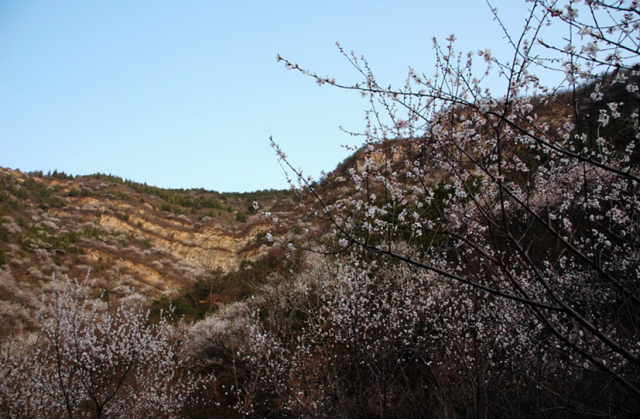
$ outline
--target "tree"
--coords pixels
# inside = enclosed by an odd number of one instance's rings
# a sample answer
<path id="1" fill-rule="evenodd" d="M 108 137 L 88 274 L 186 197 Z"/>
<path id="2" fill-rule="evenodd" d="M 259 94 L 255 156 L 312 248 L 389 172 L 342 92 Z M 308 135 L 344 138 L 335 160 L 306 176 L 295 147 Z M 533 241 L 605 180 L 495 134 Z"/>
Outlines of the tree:
<path id="1" fill-rule="evenodd" d="M 217 416 L 230 417 L 245 415 L 256 417 L 383 417 L 389 418 L 424 417 L 555 417 L 545 413 L 564 406 L 539 388 L 541 383 L 558 387 L 571 385 L 561 381 L 573 372 L 561 373 L 563 365 L 548 358 L 549 343 L 542 328 L 535 329 L 524 308 L 510 300 L 485 298 L 477 293 L 468 298 L 469 290 L 461 290 L 445 279 L 419 268 L 376 255 L 354 253 L 344 258 L 309 258 L 301 272 L 292 276 L 273 275 L 258 289 L 253 300 L 224 306 L 216 313 L 192 327 L 189 348 L 199 370 L 212 371 L 215 378 L 210 398 L 215 401 Z"/>
<path id="2" fill-rule="evenodd" d="M 195 381 L 184 370 L 185 359 L 179 355 L 180 336 L 177 329 L 163 320 L 153 326 L 148 323 L 148 315 L 133 303 L 123 301 L 116 307 L 110 307 L 101 299 L 94 299 L 89 296 L 89 286 L 67 279 L 53 284 L 58 287 L 40 312 L 38 318 L 42 328 L 38 334 L 21 338 L 4 345 L 2 357 L 2 379 L 0 383 L 0 412 L 8 417 L 67 418 L 85 417 L 104 418 L 176 417 L 195 388 Z"/>
<path id="3" fill-rule="evenodd" d="M 321 237 L 313 250 L 339 255 L 355 248 L 394 259 L 449 281 L 453 288 L 449 298 L 474 302 L 455 307 L 460 348 L 456 353 L 476 396 L 470 406 L 477 416 L 488 415 L 492 401 L 487 395 L 505 390 L 505 382 L 491 382 L 492 367 L 506 368 L 508 364 L 492 361 L 492 341 L 481 337 L 478 315 L 495 304 L 512 307 L 513 316 L 494 316 L 482 327 L 505 331 L 503 338 L 527 343 L 518 348 L 536 355 L 520 357 L 517 372 L 532 386 L 517 402 L 531 396 L 533 389 L 546 392 L 544 408 L 510 412 L 515 415 L 562 411 L 569 415 L 636 417 L 640 412 L 640 199 L 638 66 L 640 7 L 637 1 L 609 0 L 570 1 L 566 6 L 551 0 L 528 0 L 530 14 L 520 35 L 505 33 L 514 53 L 509 61 L 501 61 L 486 50 L 477 52 L 484 67 L 480 72 L 472 54 L 456 54 L 452 35 L 444 46 L 434 41 L 437 64 L 435 75 L 430 78 L 411 69 L 403 88 L 382 87 L 364 59 L 340 50 L 364 79 L 351 86 L 316 74 L 278 56 L 288 68 L 302 72 L 322 84 L 358 91 L 370 99 L 359 163 L 348 168 L 349 195 L 341 199 L 327 198 L 329 189 L 316 186 L 292 166 L 274 143 L 281 160 L 299 177 L 300 193 L 311 197 L 322 217 L 332 225 L 332 235 Z M 566 37 L 555 40 L 544 39 L 544 29 L 550 21 L 566 26 Z M 497 97 L 484 87 L 485 79 L 495 72 L 504 83 L 504 91 Z M 562 73 L 562 82 L 552 87 L 544 86 L 544 76 L 550 72 Z"/>

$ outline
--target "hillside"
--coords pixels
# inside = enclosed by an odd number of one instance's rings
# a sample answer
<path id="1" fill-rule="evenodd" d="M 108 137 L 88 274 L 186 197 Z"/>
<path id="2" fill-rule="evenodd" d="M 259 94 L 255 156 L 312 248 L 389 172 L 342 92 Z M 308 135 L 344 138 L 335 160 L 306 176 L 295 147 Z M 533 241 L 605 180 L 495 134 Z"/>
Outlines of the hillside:
<path id="1" fill-rule="evenodd" d="M 63 173 L 26 173 L 0 167 L 0 313 L 4 319 L 0 336 L 31 325 L 32 311 L 43 292 L 49 291 L 52 277 L 64 275 L 80 279 L 89 275 L 97 292 L 106 289 L 112 296 L 143 299 L 149 302 L 161 293 L 171 296 L 216 272 L 230 272 L 249 265 L 274 252 L 273 245 L 265 237 L 272 228 L 270 220 L 264 219 L 254 208 L 254 201 L 263 210 L 277 214 L 281 220 L 289 220 L 293 194 L 288 191 L 266 191 L 223 194 L 201 190 L 168 190 L 128 181 L 110 175 L 70 176 Z M 284 221 L 285 226 L 294 221 Z"/>

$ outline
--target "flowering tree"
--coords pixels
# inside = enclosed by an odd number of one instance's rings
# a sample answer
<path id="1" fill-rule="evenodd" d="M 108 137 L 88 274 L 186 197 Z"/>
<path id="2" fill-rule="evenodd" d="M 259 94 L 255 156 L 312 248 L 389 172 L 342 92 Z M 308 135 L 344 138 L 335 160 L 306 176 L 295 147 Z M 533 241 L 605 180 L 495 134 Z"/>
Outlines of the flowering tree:
<path id="1" fill-rule="evenodd" d="M 222 307 L 220 311 L 192 327 L 189 348 L 200 368 L 213 371 L 215 378 L 211 397 L 215 402 L 215 415 L 227 417 L 239 414 L 256 417 L 428 417 L 506 416 L 510 417 L 545 416 L 545 411 L 563 406 L 539 388 L 541 384 L 568 389 L 573 383 L 563 381 L 576 372 L 574 368 L 563 373 L 562 366 L 548 359 L 552 345 L 543 329 L 530 320 L 526 309 L 510 300 L 485 298 L 471 288 L 461 290 L 445 279 L 423 269 L 382 257 L 354 253 L 343 259 L 316 258 L 307 261 L 302 273 L 291 276 L 273 276 L 258 291 L 255 299 Z"/>
<path id="2" fill-rule="evenodd" d="M 183 367 L 185 360 L 178 354 L 179 335 L 176 329 L 162 320 L 153 326 L 148 323 L 148 316 L 139 308 L 125 302 L 112 309 L 102 300 L 90 298 L 88 287 L 68 279 L 59 285 L 52 298 L 42 309 L 38 318 L 42 328 L 39 334 L 5 345 L 2 357 L 2 379 L 0 383 L 0 412 L 8 417 L 67 418 L 83 417 L 110 418 L 176 417 L 195 387 L 195 383 L 185 372 Z"/>
<path id="3" fill-rule="evenodd" d="M 452 35 L 444 46 L 434 41 L 437 64 L 433 78 L 411 70 L 404 87 L 382 87 L 364 59 L 340 50 L 362 76 L 363 82 L 349 86 L 316 74 L 278 56 L 288 68 L 307 74 L 319 83 L 360 92 L 371 100 L 363 135 L 366 144 L 358 153 L 359 161 L 344 169 L 344 176 L 316 186 L 290 165 L 303 187 L 299 190 L 315 200 L 316 213 L 332 224 L 332 235 L 319 236 L 314 249 L 326 253 L 340 253 L 356 248 L 395 259 L 451 282 L 451 298 L 474 302 L 452 305 L 458 323 L 456 353 L 474 390 L 476 415 L 489 404 L 487 385 L 497 391 L 505 385 L 491 382 L 495 341 L 477 338 L 471 346 L 467 337 L 487 328 L 505 331 L 501 339 L 522 340 L 520 350 L 536 352 L 537 357 L 520 360 L 518 371 L 560 405 L 553 406 L 582 414 L 632 417 L 640 412 L 640 231 L 640 175 L 638 69 L 640 7 L 637 1 L 609 0 L 570 1 L 565 6 L 553 0 L 528 0 L 530 13 L 521 35 L 505 34 L 514 51 L 510 61 L 500 61 L 487 50 L 479 51 L 481 70 L 473 54 L 456 54 Z M 544 39 L 545 26 L 552 21 L 567 27 L 563 40 Z M 484 86 L 486 78 L 495 73 L 504 83 L 504 90 L 496 97 Z M 349 185 L 350 193 L 342 198 L 330 197 L 331 182 Z M 562 82 L 553 87 L 544 86 L 543 79 L 549 72 L 563 74 Z M 533 368 L 560 368 L 567 373 L 535 376 Z M 489 315 L 485 323 L 478 320 L 497 303 L 505 315 Z M 274 143 L 280 157 L 288 164 L 284 155 Z"/>

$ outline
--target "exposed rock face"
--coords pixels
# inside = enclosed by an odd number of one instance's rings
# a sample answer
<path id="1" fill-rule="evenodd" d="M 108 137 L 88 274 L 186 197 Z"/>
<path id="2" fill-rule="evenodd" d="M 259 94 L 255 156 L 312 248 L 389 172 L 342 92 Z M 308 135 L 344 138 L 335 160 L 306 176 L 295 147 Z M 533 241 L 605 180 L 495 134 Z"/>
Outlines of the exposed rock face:
<path id="1" fill-rule="evenodd" d="M 189 228 L 182 223 L 171 220 L 163 225 L 155 224 L 139 216 L 129 215 L 129 221 L 125 222 L 115 216 L 105 214 L 100 217 L 99 225 L 115 232 L 120 231 L 141 235 L 150 240 L 154 246 L 164 247 L 184 260 L 200 264 L 207 269 L 220 269 L 227 271 L 237 269 L 243 260 L 253 260 L 264 252 L 245 249 L 251 237 L 255 237 L 269 228 L 263 224 L 253 225 L 243 231 L 243 235 L 239 236 L 214 224 L 193 228 Z"/>

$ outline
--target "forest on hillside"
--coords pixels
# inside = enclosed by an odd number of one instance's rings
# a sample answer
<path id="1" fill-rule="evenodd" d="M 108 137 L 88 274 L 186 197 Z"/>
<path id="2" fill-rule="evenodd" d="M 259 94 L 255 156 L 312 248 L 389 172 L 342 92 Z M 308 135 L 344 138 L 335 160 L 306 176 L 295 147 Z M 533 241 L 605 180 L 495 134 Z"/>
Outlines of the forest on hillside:
<path id="1" fill-rule="evenodd" d="M 365 58 L 340 50 L 363 80 L 351 86 L 313 72 L 281 56 L 284 66 L 328 87 L 350 90 L 369 98 L 361 149 L 318 183 L 304 176 L 273 140 L 273 147 L 289 173 L 302 216 L 311 227 L 293 236 L 278 235 L 282 220 L 264 210 L 273 227 L 264 237 L 282 252 L 257 268 L 246 292 L 217 303 L 213 311 L 190 319 L 177 314 L 175 303 L 152 315 L 126 297 L 114 302 L 91 288 L 91 280 L 56 279 L 37 316 L 38 332 L 15 335 L 2 344 L 0 356 L 0 412 L 7 417 L 63 418 L 86 417 L 282 418 L 638 418 L 640 412 L 640 4 L 634 0 L 592 0 L 576 1 L 532 0 L 521 3 L 530 13 L 522 33 L 504 33 L 514 52 L 504 62 L 486 50 L 458 53 L 453 35 L 443 43 L 433 41 L 437 67 L 424 73 L 412 69 L 400 87 L 380 85 Z M 185 290 L 184 302 L 195 305 L 216 295 L 214 279 Z M 543 35 L 549 22 L 566 28 L 566 36 L 555 40 Z M 495 96 L 484 84 L 495 75 L 504 89 Z M 544 81 L 547 73 L 562 74 L 562 82 L 549 87 Z"/>

